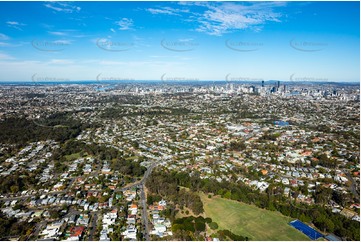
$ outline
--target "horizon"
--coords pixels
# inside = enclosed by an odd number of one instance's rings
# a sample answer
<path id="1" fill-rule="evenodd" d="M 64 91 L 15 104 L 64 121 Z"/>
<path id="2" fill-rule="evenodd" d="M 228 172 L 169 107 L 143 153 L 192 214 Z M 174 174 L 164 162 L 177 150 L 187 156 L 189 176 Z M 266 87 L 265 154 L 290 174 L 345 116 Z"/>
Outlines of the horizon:
<path id="1" fill-rule="evenodd" d="M 2 71 L 0 82 L 16 82 L 33 81 L 35 75 L 38 80 L 72 80 L 76 81 L 118 79 L 146 81 L 181 80 L 199 81 L 266 80 L 328 82 L 360 82 L 360 5 L 359 1 L 341 2 L 203 2 L 67 2 L 0 2 L 0 6 L 3 12 L 0 18 L 0 64 Z M 34 13 L 36 18 L 23 15 L 21 11 L 16 12 L 11 9 L 25 9 Z"/>
<path id="2" fill-rule="evenodd" d="M 143 82 L 143 84 L 149 83 L 178 84 L 186 83 L 211 82 L 223 83 L 242 84 L 249 84 L 260 83 L 263 81 L 246 81 L 248 80 L 240 81 L 214 80 L 173 80 L 169 81 L 169 80 L 164 81 L 164 80 L 149 79 L 127 80 L 103 80 L 99 81 L 95 79 L 94 80 L 88 79 L 90 80 L 57 80 L 35 81 L 29 80 L 21 81 L 23 80 L 15 81 L 0 81 L 0 85 L 10 83 L 34 83 L 34 85 L 38 83 L 42 84 L 53 83 L 58 83 L 63 84 L 76 82 L 81 84 L 83 81 L 85 85 L 89 82 L 101 84 L 107 84 L 126 83 L 128 84 L 132 82 L 136 83 Z M 316 83 L 322 84 L 326 83 L 335 84 L 350 84 L 355 85 L 361 83 L 358 81 L 304 81 L 298 80 L 300 81 L 280 80 L 264 80 L 265 85 L 269 85 L 273 84 L 279 81 L 282 85 L 283 83 L 290 84 L 318 84 Z"/>

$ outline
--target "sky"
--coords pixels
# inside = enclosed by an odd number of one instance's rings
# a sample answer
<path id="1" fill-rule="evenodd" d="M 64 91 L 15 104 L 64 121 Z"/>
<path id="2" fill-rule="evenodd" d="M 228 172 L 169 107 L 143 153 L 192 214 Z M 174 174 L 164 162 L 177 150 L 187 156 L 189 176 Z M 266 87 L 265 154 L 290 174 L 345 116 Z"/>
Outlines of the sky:
<path id="1" fill-rule="evenodd" d="M 127 80 L 221 80 L 246 81 L 269 80 L 294 81 L 360 81 L 360 3 L 356 1 L 350 2 L 152 2 L 51 2 L 0 2 L 0 81 Z"/>

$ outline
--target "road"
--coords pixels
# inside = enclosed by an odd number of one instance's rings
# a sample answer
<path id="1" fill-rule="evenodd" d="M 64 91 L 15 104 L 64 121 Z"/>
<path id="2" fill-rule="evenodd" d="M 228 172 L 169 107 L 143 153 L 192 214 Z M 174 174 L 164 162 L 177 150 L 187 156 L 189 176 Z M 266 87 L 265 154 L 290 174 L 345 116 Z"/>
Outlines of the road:
<path id="1" fill-rule="evenodd" d="M 142 215 L 142 219 L 144 226 L 145 230 L 144 233 L 143 233 L 146 240 L 146 241 L 150 241 L 149 230 L 149 225 L 147 207 L 146 198 L 144 190 L 145 186 L 145 183 L 147 179 L 151 173 L 153 169 L 156 165 L 156 163 L 152 163 L 147 170 L 144 175 L 143 178 L 140 183 L 141 185 L 141 195 L 140 193 L 141 203 L 143 208 Z"/>
<path id="2" fill-rule="evenodd" d="M 145 183 L 147 179 L 156 165 L 156 163 L 152 163 L 148 168 L 144 174 L 143 178 L 139 181 L 132 184 L 116 190 L 120 191 L 124 191 L 135 187 L 140 187 L 140 203 L 142 206 L 142 215 L 141 219 L 144 226 L 144 229 L 143 234 L 145 238 L 146 242 L 150 240 L 149 231 L 149 227 L 148 214 L 147 209 L 146 198 L 144 190 Z"/>
<path id="3" fill-rule="evenodd" d="M 357 188 L 357 184 L 353 178 L 349 171 L 345 170 L 344 171 L 344 172 L 346 175 L 349 181 L 350 179 L 351 183 L 351 186 L 349 188 L 352 193 L 356 199 L 359 199 L 360 195 L 359 193 L 359 189 Z"/>
<path id="4" fill-rule="evenodd" d="M 41 221 L 43 222 L 37 223 L 35 231 L 33 234 L 34 238 L 37 238 L 41 230 L 45 227 L 47 223 L 46 221 Z"/>
<path id="5" fill-rule="evenodd" d="M 89 238 L 88 240 L 90 241 L 94 241 L 94 235 L 97 228 L 98 213 L 101 211 L 97 211 L 97 212 L 90 213 L 92 214 L 92 219 L 91 224 L 92 230 L 90 231 Z"/>
<path id="6" fill-rule="evenodd" d="M 144 231 L 143 235 L 144 235 L 146 241 L 150 241 L 149 230 L 149 225 L 147 209 L 146 199 L 144 189 L 144 185 L 143 183 L 140 192 L 140 197 L 143 210 L 142 213 L 142 222 L 144 226 Z"/>

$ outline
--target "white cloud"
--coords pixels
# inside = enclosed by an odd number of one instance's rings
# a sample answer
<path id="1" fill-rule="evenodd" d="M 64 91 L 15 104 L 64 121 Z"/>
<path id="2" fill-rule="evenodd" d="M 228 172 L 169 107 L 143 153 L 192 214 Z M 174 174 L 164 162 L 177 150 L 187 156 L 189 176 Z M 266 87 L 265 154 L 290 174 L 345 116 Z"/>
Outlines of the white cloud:
<path id="1" fill-rule="evenodd" d="M 27 24 L 20 23 L 16 21 L 7 21 L 6 23 L 8 27 L 14 28 L 18 30 L 22 30 L 23 29 L 19 26 L 24 26 Z"/>
<path id="2" fill-rule="evenodd" d="M 255 2 L 246 4 L 223 2 L 221 3 L 212 3 L 205 5 L 208 8 L 197 18 L 199 25 L 197 31 L 206 33 L 212 35 L 220 36 L 229 32 L 233 32 L 238 30 L 251 29 L 259 31 L 266 22 L 280 22 L 281 14 L 274 12 L 273 8 L 284 6 L 284 3 L 262 2 Z"/>
<path id="3" fill-rule="evenodd" d="M 195 22 L 197 26 L 195 28 L 196 31 L 206 33 L 206 34 L 220 36 L 226 33 L 247 29 L 251 29 L 256 32 L 260 31 L 266 22 L 280 22 L 281 20 L 282 14 L 274 11 L 275 8 L 285 6 L 286 2 L 179 2 L 178 4 L 182 6 L 189 7 L 193 6 L 197 8 L 197 11 L 189 11 L 189 9 L 180 9 L 168 7 L 150 8 L 145 10 L 153 14 L 159 14 L 181 16 L 183 21 L 191 22 Z"/>
<path id="4" fill-rule="evenodd" d="M 11 60 L 15 59 L 15 58 L 7 54 L 0 52 L 0 60 Z"/>
<path id="5" fill-rule="evenodd" d="M 60 36 L 64 36 L 68 34 L 64 32 L 54 31 L 49 31 L 48 33 L 52 35 Z"/>
<path id="6" fill-rule="evenodd" d="M 92 35 L 79 34 L 78 35 L 74 35 L 71 37 L 78 38 L 86 38 L 84 37 L 88 38 Z"/>
<path id="7" fill-rule="evenodd" d="M 5 42 L 0 42 L 0 47 L 10 47 L 19 46 L 21 45 L 16 45 Z"/>
<path id="8" fill-rule="evenodd" d="M 0 40 L 8 40 L 9 38 L 7 35 L 0 33 Z"/>
<path id="9" fill-rule="evenodd" d="M 24 45 L 24 42 L 13 43 L 5 42 L 9 40 L 10 40 L 10 36 L 9 38 L 8 36 L 1 33 L 0 34 L 0 47 L 18 47 Z M 25 44 L 28 44 L 28 42 L 25 42 Z"/>
<path id="10" fill-rule="evenodd" d="M 180 12 L 181 13 L 187 13 L 190 11 L 187 9 L 177 9 L 169 7 L 163 7 L 159 8 L 156 9 L 154 8 L 149 8 L 146 10 L 153 14 L 161 14 L 172 15 L 181 16 Z"/>
<path id="11" fill-rule="evenodd" d="M 121 20 L 116 22 L 116 23 L 119 27 L 119 30 L 128 30 L 132 28 L 133 24 L 133 20 L 131 19 L 126 18 L 122 18 Z"/>
<path id="12" fill-rule="evenodd" d="M 74 63 L 74 61 L 73 60 L 63 59 L 53 59 L 49 61 L 49 64 L 64 65 L 69 65 Z"/>
<path id="13" fill-rule="evenodd" d="M 102 60 L 104 61 L 99 61 L 99 64 L 102 65 L 124 65 L 127 63 L 125 62 L 114 61 L 106 60 Z"/>
<path id="14" fill-rule="evenodd" d="M 19 23 L 15 21 L 7 21 L 6 23 L 10 25 L 19 25 Z"/>
<path id="15" fill-rule="evenodd" d="M 55 44 L 66 45 L 70 45 L 72 41 L 70 40 L 56 40 L 52 42 Z"/>
<path id="16" fill-rule="evenodd" d="M 71 13 L 76 13 L 80 11 L 82 9 L 79 7 L 68 3 L 62 2 L 50 2 L 45 4 L 44 5 L 44 6 L 50 9 L 54 10 L 58 12 Z"/>

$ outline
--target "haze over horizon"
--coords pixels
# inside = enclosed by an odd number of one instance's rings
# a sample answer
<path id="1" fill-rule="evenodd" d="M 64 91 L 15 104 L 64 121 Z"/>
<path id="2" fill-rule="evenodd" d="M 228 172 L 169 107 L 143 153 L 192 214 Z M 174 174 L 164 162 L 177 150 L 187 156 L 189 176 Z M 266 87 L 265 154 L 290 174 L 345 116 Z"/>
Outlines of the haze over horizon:
<path id="1" fill-rule="evenodd" d="M 70 2 L 0 2 L 1 13 L 0 20 L 0 81 L 32 81 L 35 75 L 38 79 L 71 80 L 69 81 L 106 79 L 134 80 L 161 80 L 166 77 L 170 80 L 248 80 L 315 81 L 340 82 L 359 82 L 360 70 L 360 23 L 359 2 L 352 2 Z M 31 16 L 22 13 L 26 10 L 33 13 Z"/>

